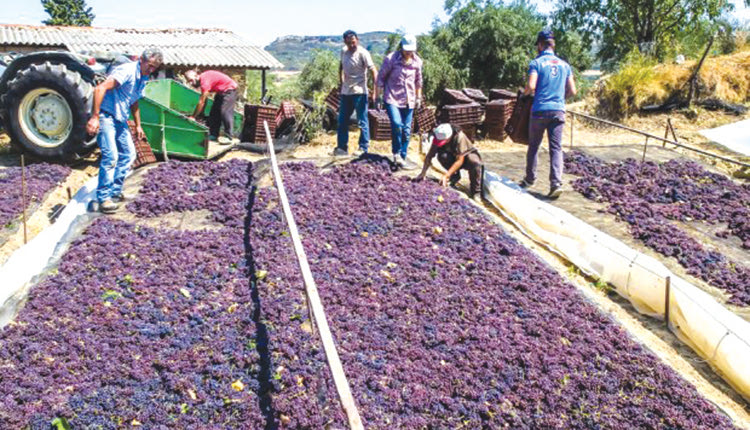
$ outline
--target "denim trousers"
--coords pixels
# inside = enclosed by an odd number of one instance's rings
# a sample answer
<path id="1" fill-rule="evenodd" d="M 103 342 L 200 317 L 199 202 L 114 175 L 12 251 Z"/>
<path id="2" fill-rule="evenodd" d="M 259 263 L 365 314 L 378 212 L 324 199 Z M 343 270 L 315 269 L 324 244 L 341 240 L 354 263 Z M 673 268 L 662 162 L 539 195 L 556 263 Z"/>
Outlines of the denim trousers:
<path id="1" fill-rule="evenodd" d="M 529 125 L 529 138 L 526 165 L 526 173 L 525 180 L 530 183 L 534 183 L 536 178 L 537 158 L 538 152 L 542 142 L 544 131 L 547 131 L 549 145 L 550 159 L 550 174 L 549 179 L 551 187 L 558 187 L 562 185 L 563 162 L 562 143 L 562 136 L 565 120 L 565 111 L 542 111 L 532 113 Z"/>
<path id="2" fill-rule="evenodd" d="M 392 141 L 392 154 L 399 154 L 402 158 L 406 158 L 411 133 L 412 123 L 413 109 L 409 108 L 400 108 L 392 104 L 385 103 L 385 106 L 391 123 Z"/>
<path id="3" fill-rule="evenodd" d="M 97 137 L 97 142 L 101 152 L 101 156 L 99 168 L 98 183 L 96 194 L 98 201 L 102 202 L 114 196 L 121 194 L 125 178 L 136 156 L 134 143 L 126 121 L 115 121 L 109 114 L 100 114 L 100 128 Z"/>
<path id="4" fill-rule="evenodd" d="M 353 111 L 356 111 L 357 118 L 360 131 L 359 142 L 359 149 L 367 152 L 369 145 L 368 99 L 367 94 L 356 94 L 352 95 L 341 95 L 340 100 L 337 134 L 337 147 L 348 152 L 349 128 L 349 119 Z"/>

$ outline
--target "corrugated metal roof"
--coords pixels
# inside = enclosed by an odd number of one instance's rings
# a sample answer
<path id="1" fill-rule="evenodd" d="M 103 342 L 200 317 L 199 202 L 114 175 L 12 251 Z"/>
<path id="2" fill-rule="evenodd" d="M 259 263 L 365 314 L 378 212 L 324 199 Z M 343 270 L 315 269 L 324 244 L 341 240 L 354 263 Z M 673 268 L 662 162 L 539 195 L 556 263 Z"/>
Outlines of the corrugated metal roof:
<path id="1" fill-rule="evenodd" d="M 0 45 L 65 46 L 72 52 L 86 52 L 109 51 L 133 54 L 138 54 L 148 47 L 159 47 L 164 53 L 165 65 L 182 66 L 211 66 L 257 68 L 283 68 L 282 64 L 269 53 L 260 47 L 251 45 L 234 33 L 220 29 L 123 29 L 83 27 L 29 26 L 0 24 Z"/>

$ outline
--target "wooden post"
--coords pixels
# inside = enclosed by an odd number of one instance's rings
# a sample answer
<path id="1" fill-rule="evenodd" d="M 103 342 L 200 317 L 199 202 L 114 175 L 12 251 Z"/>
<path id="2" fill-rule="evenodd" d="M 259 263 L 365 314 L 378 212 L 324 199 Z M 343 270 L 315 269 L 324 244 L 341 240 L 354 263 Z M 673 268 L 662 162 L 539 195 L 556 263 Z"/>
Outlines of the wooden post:
<path id="1" fill-rule="evenodd" d="M 575 115 L 574 113 L 571 113 L 571 122 L 570 141 L 570 147 L 571 151 L 573 149 L 574 135 Z"/>
<path id="2" fill-rule="evenodd" d="M 311 270 L 295 223 L 276 158 L 271 135 L 266 120 L 264 126 L 268 144 L 271 162 L 271 166 L 283 211 L 286 215 L 286 218 L 294 248 L 302 273 L 309 304 L 313 312 L 314 321 L 317 326 L 323 346 L 327 361 L 329 365 L 342 407 L 348 418 L 349 428 L 358 430 L 365 429 L 358 411 L 332 336 Z"/>
<path id="3" fill-rule="evenodd" d="M 262 90 L 261 98 L 262 100 L 265 99 L 266 94 L 267 90 L 266 81 L 266 69 L 262 69 L 261 71 L 262 73 L 262 83 L 261 81 L 262 86 L 261 90 Z"/>
<path id="4" fill-rule="evenodd" d="M 68 186 L 66 190 L 67 192 L 68 201 L 70 201 L 72 198 L 72 191 L 70 186 Z"/>
<path id="5" fill-rule="evenodd" d="M 671 118 L 668 118 L 668 126 L 671 131 L 673 139 L 675 142 L 679 142 L 678 141 L 672 122 L 671 124 Z"/>
<path id="6" fill-rule="evenodd" d="M 715 38 L 715 34 L 712 35 L 704 52 L 696 68 L 693 73 L 688 82 L 689 86 L 687 98 L 687 105 L 689 109 L 691 107 L 693 98 L 695 93 L 695 88 L 699 73 L 700 70 L 714 42 Z"/>
<path id="7" fill-rule="evenodd" d="M 645 162 L 646 155 L 648 142 L 649 137 L 647 135 L 644 143 L 644 147 L 642 159 L 642 162 Z"/>
<path id="8" fill-rule="evenodd" d="M 161 148 L 165 162 L 169 162 L 169 158 L 167 153 L 166 138 L 166 133 L 165 114 L 164 110 L 161 110 L 160 114 L 162 138 L 161 141 Z"/>
<path id="9" fill-rule="evenodd" d="M 662 142 L 662 146 L 665 147 L 666 145 L 666 139 L 668 139 L 669 133 L 669 117 L 665 126 L 665 132 L 664 137 L 665 141 Z"/>
<path id="10" fill-rule="evenodd" d="M 27 242 L 27 229 L 26 206 L 26 185 L 25 162 L 25 157 L 23 153 L 21 154 L 22 184 L 21 190 L 22 208 L 22 216 L 23 228 L 24 244 L 28 243 Z"/>
<path id="11" fill-rule="evenodd" d="M 667 276 L 665 283 L 665 312 L 664 316 L 665 324 L 668 330 L 670 327 L 670 304 L 671 282 L 671 276 Z"/>

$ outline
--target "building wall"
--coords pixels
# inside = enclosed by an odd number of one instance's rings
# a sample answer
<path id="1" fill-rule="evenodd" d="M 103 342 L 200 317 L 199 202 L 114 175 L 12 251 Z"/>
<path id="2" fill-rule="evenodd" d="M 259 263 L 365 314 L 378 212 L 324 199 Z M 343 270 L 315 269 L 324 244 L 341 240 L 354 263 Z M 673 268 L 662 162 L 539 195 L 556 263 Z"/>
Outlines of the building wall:
<path id="1" fill-rule="evenodd" d="M 44 51 L 49 51 L 68 50 L 63 46 L 39 46 L 17 45 L 0 45 L 0 52 L 4 53 L 8 53 L 13 52 L 26 54 L 27 53 L 37 52 Z"/>

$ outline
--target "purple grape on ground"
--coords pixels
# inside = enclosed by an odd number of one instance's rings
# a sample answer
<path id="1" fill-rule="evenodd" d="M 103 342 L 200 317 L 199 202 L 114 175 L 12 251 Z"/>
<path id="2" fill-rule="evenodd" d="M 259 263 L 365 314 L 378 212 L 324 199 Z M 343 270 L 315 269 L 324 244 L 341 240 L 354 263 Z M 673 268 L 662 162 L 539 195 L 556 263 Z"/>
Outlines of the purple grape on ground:
<path id="1" fill-rule="evenodd" d="M 738 185 L 725 176 L 707 171 L 697 163 L 674 160 L 659 164 L 652 162 L 639 162 L 633 159 L 610 163 L 578 151 L 565 154 L 565 168 L 568 172 L 581 177 L 573 182 L 573 188 L 589 199 L 607 203 L 609 212 L 628 223 L 631 233 L 649 247 L 668 257 L 674 257 L 690 274 L 725 292 L 730 296 L 728 303 L 740 306 L 750 306 L 750 266 L 730 259 L 715 251 L 710 250 L 677 226 L 673 221 L 684 221 L 698 220 L 713 224 L 726 222 L 728 229 L 719 233 L 719 237 L 736 236 L 741 240 L 743 248 L 750 249 L 750 184 Z"/>
<path id="2" fill-rule="evenodd" d="M 47 192 L 52 190 L 70 174 L 71 169 L 66 166 L 42 163 L 26 165 L 26 208 L 28 209 L 32 204 L 41 202 Z M 0 228 L 11 225 L 22 213 L 22 167 L 9 167 L 0 169 Z"/>

